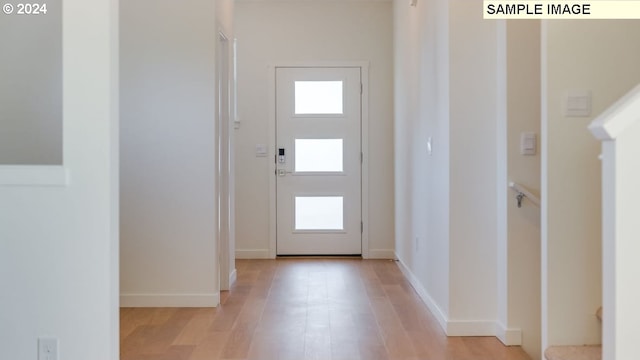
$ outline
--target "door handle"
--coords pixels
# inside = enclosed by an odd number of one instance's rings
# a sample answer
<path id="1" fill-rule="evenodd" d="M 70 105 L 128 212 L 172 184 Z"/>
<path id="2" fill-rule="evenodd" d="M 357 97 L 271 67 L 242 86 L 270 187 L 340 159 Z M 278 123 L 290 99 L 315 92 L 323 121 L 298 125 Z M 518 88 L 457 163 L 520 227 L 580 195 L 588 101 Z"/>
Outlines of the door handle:
<path id="1" fill-rule="evenodd" d="M 287 169 L 277 169 L 277 174 L 279 177 L 283 177 L 287 175 L 285 174 L 290 174 L 293 172 L 287 171 L 285 170 Z"/>

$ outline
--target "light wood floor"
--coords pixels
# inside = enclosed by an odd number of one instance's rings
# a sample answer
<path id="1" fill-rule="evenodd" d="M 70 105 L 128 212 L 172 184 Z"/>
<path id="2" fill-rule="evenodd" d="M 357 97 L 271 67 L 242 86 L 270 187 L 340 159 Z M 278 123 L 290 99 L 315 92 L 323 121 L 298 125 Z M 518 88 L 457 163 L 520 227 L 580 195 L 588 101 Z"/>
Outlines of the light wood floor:
<path id="1" fill-rule="evenodd" d="M 121 360 L 203 360 L 226 359 L 293 360 L 315 359 L 330 360 L 426 359 L 432 360 L 530 360 L 519 347 L 505 347 L 494 337 L 446 337 L 435 319 L 400 272 L 395 262 L 383 260 L 330 259 L 280 259 L 276 260 L 237 260 L 238 280 L 229 293 L 224 291 L 221 306 L 215 308 L 122 308 L 121 313 Z"/>

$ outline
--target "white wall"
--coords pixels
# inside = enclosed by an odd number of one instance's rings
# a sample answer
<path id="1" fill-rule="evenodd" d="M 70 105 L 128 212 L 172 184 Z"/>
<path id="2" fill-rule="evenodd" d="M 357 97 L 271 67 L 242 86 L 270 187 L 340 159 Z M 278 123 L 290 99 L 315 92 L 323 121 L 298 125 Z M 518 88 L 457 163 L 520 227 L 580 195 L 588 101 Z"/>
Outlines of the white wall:
<path id="1" fill-rule="evenodd" d="M 0 24 L 0 50 L 0 79 L 2 79 L 0 86 L 0 164 L 61 165 L 63 153 L 62 139 L 62 9 L 60 0 L 47 1 L 48 14 L 37 16 L 3 15 Z"/>
<path id="2" fill-rule="evenodd" d="M 520 155 L 520 138 L 522 132 L 534 132 L 540 140 L 540 21 L 508 21 L 507 28 L 507 153 L 508 179 L 524 186 L 535 194 L 540 195 L 540 142 L 538 141 L 537 154 L 533 156 Z M 540 208 L 525 199 L 521 208 L 517 208 L 516 193 L 505 187 L 500 190 L 506 192 L 507 202 L 507 249 L 508 259 L 507 272 L 508 306 L 507 328 L 520 329 L 522 347 L 534 359 L 541 359 L 540 326 L 541 307 L 540 298 Z"/>
<path id="3" fill-rule="evenodd" d="M 393 207 L 392 38 L 391 2 L 258 2 L 238 1 L 236 5 L 235 29 L 238 42 L 238 94 L 240 127 L 236 132 L 236 231 L 238 257 L 269 257 L 269 175 L 269 165 L 275 150 L 270 148 L 268 157 L 255 157 L 255 144 L 269 144 L 268 132 L 269 109 L 274 105 L 269 103 L 269 76 L 268 67 L 298 62 L 347 61 L 369 61 L 369 160 L 369 194 L 363 194 L 369 197 L 369 244 L 371 256 L 393 257 Z"/>
<path id="4" fill-rule="evenodd" d="M 216 57 L 215 48 L 218 41 L 218 29 L 231 27 L 231 2 L 194 2 L 190 7 L 181 1 L 123 1 L 121 12 L 121 134 L 121 187 L 121 231 L 122 241 L 121 264 L 122 306 L 216 306 L 219 301 L 216 183 Z"/>
<path id="5" fill-rule="evenodd" d="M 38 187 L 20 186 L 0 187 L 0 304 L 0 347 L 3 359 L 37 360 L 37 338 L 42 336 L 59 338 L 59 360 L 118 359 L 119 324 L 118 303 L 118 71 L 118 0 L 105 0 L 88 2 L 83 0 L 65 0 L 63 12 L 65 61 L 63 65 L 64 93 L 64 164 L 70 176 L 69 185 L 57 187 Z"/>
<path id="6" fill-rule="evenodd" d="M 586 129 L 592 119 L 640 81 L 640 49 L 637 45 L 640 21 L 562 21 L 546 23 L 546 44 L 547 87 L 543 97 L 548 109 L 546 116 L 547 156 L 543 161 L 542 171 L 548 185 L 543 190 L 542 232 L 547 251 L 543 256 L 543 265 L 548 275 L 542 279 L 543 289 L 547 294 L 543 301 L 543 345 L 600 343 L 600 324 L 593 314 L 602 303 L 601 266 L 601 165 L 598 159 L 600 145 Z M 580 118 L 569 118 L 564 116 L 561 105 L 564 92 L 569 89 L 589 89 L 593 94 L 592 116 Z"/>
<path id="7" fill-rule="evenodd" d="M 497 168 L 497 119 L 498 113 L 496 56 L 498 50 L 497 23 L 483 21 L 479 15 L 481 3 L 433 1 L 422 1 L 414 8 L 403 2 L 395 2 L 396 120 L 396 248 L 398 256 L 414 284 L 449 334 L 465 335 L 475 334 L 494 335 L 497 315 L 497 196 L 496 192 Z M 428 155 L 426 140 L 432 138 L 432 156 Z"/>
<path id="8" fill-rule="evenodd" d="M 497 196 L 496 192 L 497 170 L 497 67 L 497 22 L 485 21 L 478 14 L 482 11 L 480 2 L 450 1 L 450 152 L 450 287 L 450 320 L 455 321 L 494 321 L 497 316 Z"/>
<path id="9" fill-rule="evenodd" d="M 431 297 L 432 309 L 444 324 L 449 310 L 449 96 L 449 77 L 448 6 L 445 1 L 423 1 L 415 9 L 402 2 L 394 2 L 395 80 L 395 144 L 396 254 L 410 270 L 424 290 L 424 295 Z M 432 137 L 433 149 L 432 156 L 427 156 L 427 137 Z"/>

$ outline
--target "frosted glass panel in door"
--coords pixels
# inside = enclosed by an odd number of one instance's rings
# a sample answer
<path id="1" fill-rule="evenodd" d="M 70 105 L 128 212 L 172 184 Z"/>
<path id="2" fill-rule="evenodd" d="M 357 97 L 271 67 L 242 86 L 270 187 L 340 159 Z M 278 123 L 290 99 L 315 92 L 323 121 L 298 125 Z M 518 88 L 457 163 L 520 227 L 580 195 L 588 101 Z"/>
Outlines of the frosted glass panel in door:
<path id="1" fill-rule="evenodd" d="M 298 115 L 324 114 L 333 115 L 343 114 L 343 81 L 295 81 L 295 101 L 295 114 Z"/>
<path id="2" fill-rule="evenodd" d="M 343 139 L 295 139 L 295 172 L 343 172 Z"/>
<path id="3" fill-rule="evenodd" d="M 343 196 L 323 196 L 303 197 L 297 196 L 295 199 L 295 230 L 344 230 L 343 219 Z"/>
<path id="4" fill-rule="evenodd" d="M 328 68 L 278 67 L 276 71 L 276 152 L 285 155 L 275 163 L 276 195 L 276 255 L 353 255 L 362 253 L 361 162 L 361 71 L 360 67 Z"/>

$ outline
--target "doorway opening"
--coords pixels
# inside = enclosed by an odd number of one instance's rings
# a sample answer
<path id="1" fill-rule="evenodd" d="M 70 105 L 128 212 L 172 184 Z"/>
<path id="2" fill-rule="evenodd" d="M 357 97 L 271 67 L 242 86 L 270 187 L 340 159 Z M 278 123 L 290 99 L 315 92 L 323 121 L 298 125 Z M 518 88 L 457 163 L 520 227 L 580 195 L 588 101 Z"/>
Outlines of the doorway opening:
<path id="1" fill-rule="evenodd" d="M 232 78 L 231 73 L 232 56 L 231 41 L 221 30 L 218 37 L 217 56 L 217 110 L 216 129 L 218 134 L 216 138 L 217 164 L 217 183 L 216 187 L 218 216 L 217 223 L 218 235 L 219 279 L 221 291 L 229 290 L 235 278 L 235 256 L 232 248 L 234 229 L 234 217 L 232 183 L 233 175 L 233 145 L 231 127 L 232 116 L 231 95 Z"/>

